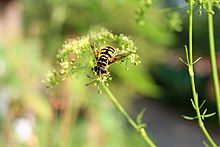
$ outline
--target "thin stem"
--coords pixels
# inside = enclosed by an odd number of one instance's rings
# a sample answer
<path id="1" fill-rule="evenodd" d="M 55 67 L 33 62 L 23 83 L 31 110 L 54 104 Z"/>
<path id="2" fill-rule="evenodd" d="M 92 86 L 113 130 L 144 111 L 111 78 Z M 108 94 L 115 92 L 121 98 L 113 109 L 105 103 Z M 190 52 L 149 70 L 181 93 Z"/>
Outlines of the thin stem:
<path id="1" fill-rule="evenodd" d="M 211 67 L 212 71 L 213 85 L 214 83 L 214 90 L 217 103 L 217 108 L 218 114 L 219 126 L 220 124 L 220 100 L 219 85 L 218 74 L 216 62 L 215 45 L 214 39 L 214 35 L 213 20 L 213 15 L 208 13 L 208 22 L 209 36 L 210 52 Z M 209 6 L 209 10 L 212 11 L 212 6 L 211 3 Z"/>
<path id="2" fill-rule="evenodd" d="M 206 129 L 201 117 L 198 101 L 198 95 L 195 88 L 195 84 L 194 75 L 190 75 L 191 82 L 193 94 L 195 105 L 196 109 L 196 113 L 198 117 L 198 122 L 199 126 L 206 137 L 210 143 L 213 147 L 217 147 L 216 143 L 215 143 L 209 134 L 207 130 L 208 129 Z"/>
<path id="3" fill-rule="evenodd" d="M 213 140 L 210 136 L 208 132 L 205 127 L 201 117 L 199 105 L 198 95 L 196 91 L 195 79 L 194 75 L 193 64 L 193 52 L 192 43 L 193 21 L 193 0 L 190 0 L 189 3 L 189 34 L 189 62 L 188 69 L 190 77 L 192 89 L 193 97 L 195 105 L 196 113 L 198 117 L 198 122 L 199 126 L 210 143 L 213 147 L 217 147 L 217 146 Z"/>
<path id="4" fill-rule="evenodd" d="M 147 144 L 151 147 L 156 147 L 156 146 L 153 142 L 149 137 L 146 132 L 144 128 L 140 128 L 136 123 L 134 120 L 133 122 L 133 120 L 125 110 L 120 104 L 109 89 L 110 88 L 106 87 L 104 83 L 102 83 L 102 86 L 105 91 L 111 100 L 119 110 L 125 117 L 135 130 L 140 134 Z"/>
<path id="5" fill-rule="evenodd" d="M 189 16 L 189 64 L 192 65 L 193 63 L 193 56 L 192 41 L 193 40 L 192 37 L 193 30 L 192 32 L 193 28 L 193 0 L 190 0 L 190 4 L 189 7 L 190 5 Z M 192 68 L 193 70 L 193 67 Z"/>

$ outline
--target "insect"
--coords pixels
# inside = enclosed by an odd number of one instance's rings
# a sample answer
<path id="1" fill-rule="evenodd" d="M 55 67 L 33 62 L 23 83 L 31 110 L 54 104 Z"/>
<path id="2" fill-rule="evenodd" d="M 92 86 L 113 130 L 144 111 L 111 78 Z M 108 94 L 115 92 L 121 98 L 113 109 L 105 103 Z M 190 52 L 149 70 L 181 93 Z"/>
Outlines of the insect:
<path id="1" fill-rule="evenodd" d="M 109 66 L 113 63 L 117 61 L 123 60 L 126 57 L 130 54 L 117 54 L 117 53 L 116 49 L 108 45 L 99 50 L 96 49 L 92 46 L 95 57 L 95 65 L 92 70 L 100 79 L 100 80 L 107 79 L 109 76 L 110 78 L 110 72 L 108 70 Z M 98 80 L 96 78 L 96 80 L 86 85 L 89 85 Z"/>
<path id="2" fill-rule="evenodd" d="M 98 76 L 103 75 L 108 76 L 109 74 L 108 70 L 107 70 L 110 65 L 110 64 L 114 63 L 117 59 L 115 54 L 116 50 L 112 47 L 111 46 L 107 46 L 103 48 L 99 51 L 100 52 L 95 53 L 96 57 L 96 64 L 93 69 L 94 71 Z"/>

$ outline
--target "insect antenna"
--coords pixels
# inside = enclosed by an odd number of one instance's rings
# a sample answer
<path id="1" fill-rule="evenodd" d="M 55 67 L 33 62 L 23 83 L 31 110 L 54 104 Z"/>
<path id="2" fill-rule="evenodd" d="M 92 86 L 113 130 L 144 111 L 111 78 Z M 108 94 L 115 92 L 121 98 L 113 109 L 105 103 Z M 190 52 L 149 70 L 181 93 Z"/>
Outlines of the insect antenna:
<path id="1" fill-rule="evenodd" d="M 93 81 L 87 84 L 84 85 L 87 86 L 88 86 L 92 84 L 98 80 L 93 80 Z"/>
<path id="2" fill-rule="evenodd" d="M 88 75 L 86 76 L 91 79 L 95 79 L 95 78 Z"/>
<path id="3" fill-rule="evenodd" d="M 87 86 L 88 86 L 92 84 L 97 81 L 96 78 L 92 77 L 88 75 L 86 76 L 91 79 L 96 79 L 91 82 L 87 84 L 84 85 Z"/>

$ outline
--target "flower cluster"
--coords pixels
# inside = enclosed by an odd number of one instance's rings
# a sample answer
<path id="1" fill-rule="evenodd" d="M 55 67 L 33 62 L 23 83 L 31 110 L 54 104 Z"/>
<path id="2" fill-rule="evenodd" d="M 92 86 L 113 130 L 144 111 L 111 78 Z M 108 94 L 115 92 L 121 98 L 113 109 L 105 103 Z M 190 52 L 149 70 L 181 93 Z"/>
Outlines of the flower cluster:
<path id="1" fill-rule="evenodd" d="M 181 17 L 179 12 L 173 11 L 175 12 L 172 12 L 168 13 L 166 21 L 169 28 L 170 29 L 177 32 L 181 32 L 183 28 L 182 27 L 183 21 Z"/>
<path id="2" fill-rule="evenodd" d="M 95 48 L 100 51 L 102 47 L 106 46 L 107 45 L 114 45 L 114 46 L 116 50 L 116 54 L 121 55 L 125 55 L 126 57 L 122 60 L 137 65 L 141 62 L 138 59 L 139 57 L 137 53 L 137 48 L 131 38 L 122 34 L 118 35 L 112 33 L 103 27 L 100 31 L 93 31 L 87 35 L 80 37 L 76 39 L 70 39 L 64 43 L 62 47 L 59 51 L 57 55 L 58 63 L 59 67 L 57 70 L 53 69 L 53 70 L 48 72 L 47 77 L 47 78 L 44 82 L 47 86 L 48 87 L 54 87 L 58 84 L 60 80 L 63 80 L 69 77 L 73 78 L 74 74 L 80 71 L 85 69 L 85 71 L 91 70 L 97 64 L 96 61 L 96 56 L 94 51 L 94 47 Z M 96 76 L 95 82 L 106 82 L 106 81 L 111 78 L 100 75 L 98 76 L 95 73 L 94 76 Z M 87 75 L 85 72 L 85 76 Z"/>
<path id="3" fill-rule="evenodd" d="M 202 13 L 203 8 L 207 13 L 214 15 L 215 12 L 211 9 L 209 9 L 213 6 L 217 6 L 215 7 L 219 8 L 219 5 L 220 1 L 218 0 L 196 0 L 194 1 L 194 0 L 193 1 L 192 0 L 193 4 L 197 5 L 198 9 L 198 14 L 201 15 Z M 189 0 L 184 0 L 188 3 L 189 3 Z M 189 14 L 189 11 L 188 12 Z"/>
<path id="4" fill-rule="evenodd" d="M 42 81 L 46 84 L 46 87 L 50 88 L 48 87 L 52 88 L 56 87 L 59 83 L 58 82 L 58 78 L 57 80 L 58 75 L 57 71 L 54 69 L 50 71 L 46 74 L 46 80 Z"/>
<path id="5" fill-rule="evenodd" d="M 145 16 L 147 11 L 151 6 L 154 0 L 141 0 L 139 5 L 135 12 L 136 16 L 136 22 L 140 25 L 144 25 L 145 23 Z"/>

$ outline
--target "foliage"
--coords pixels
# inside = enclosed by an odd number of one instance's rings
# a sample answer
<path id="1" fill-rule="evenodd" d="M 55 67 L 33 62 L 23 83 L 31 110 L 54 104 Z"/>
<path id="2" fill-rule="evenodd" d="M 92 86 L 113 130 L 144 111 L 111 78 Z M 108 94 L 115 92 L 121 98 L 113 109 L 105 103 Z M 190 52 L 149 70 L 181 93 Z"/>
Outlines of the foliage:
<path id="1" fill-rule="evenodd" d="M 189 51 L 186 45 L 185 47 L 186 61 L 186 62 L 181 59 L 180 59 L 188 68 L 188 72 L 190 77 L 192 90 L 193 97 L 193 101 L 191 98 L 191 101 L 192 105 L 196 112 L 197 117 L 196 115 L 195 117 L 183 116 L 185 119 L 192 120 L 197 119 L 198 121 L 199 126 L 208 140 L 210 144 L 214 147 L 217 147 L 217 145 L 211 137 L 204 124 L 203 121 L 205 118 L 213 116 L 215 113 L 206 114 L 207 110 L 206 108 L 201 115 L 201 113 L 200 108 L 204 105 L 205 101 L 200 105 L 199 104 L 199 97 L 196 88 L 195 78 L 194 71 L 194 64 L 198 62 L 200 58 L 194 61 L 193 56 L 193 45 L 192 41 L 193 29 L 193 6 L 196 2 L 192 0 L 190 0 L 186 2 L 190 3 L 189 4 L 189 9 L 187 12 L 189 16 Z M 213 22 L 212 16 L 214 13 L 212 10 L 212 4 L 218 3 L 215 1 L 205 1 L 199 0 L 197 4 L 200 6 L 200 10 L 202 8 L 201 5 L 207 10 L 208 15 L 209 27 L 208 25 L 209 31 L 210 53 L 211 58 L 212 72 L 217 74 L 213 74 L 214 84 L 215 88 L 219 91 L 218 78 L 216 68 L 215 53 L 214 42 L 213 27 L 212 20 Z M 220 107 L 219 98 L 219 92 L 217 92 L 216 95 L 217 102 L 217 106 Z"/>
<path id="2" fill-rule="evenodd" d="M 125 147 L 134 146 L 141 147 L 146 145 L 138 133 L 143 133 L 146 126 L 144 122 L 145 115 L 142 110 L 135 121 L 137 133 L 129 128 L 124 120 L 112 104 L 105 100 L 106 95 L 99 95 L 93 86 L 84 86 L 92 81 L 99 85 L 110 83 L 109 88 L 119 97 L 118 101 L 130 112 L 135 111 L 132 107 L 135 99 L 140 96 L 165 99 L 166 103 L 171 96 L 166 96 L 167 92 L 173 97 L 171 104 L 190 93 L 183 86 L 187 80 L 180 75 L 181 83 L 177 81 L 177 76 L 163 70 L 158 64 L 167 67 L 176 73 L 182 66 L 174 67 L 175 60 L 169 55 L 179 53 L 178 48 L 182 48 L 181 43 L 175 44 L 178 38 L 183 41 L 188 37 L 180 35 L 187 30 L 184 25 L 189 22 L 181 18 L 185 17 L 185 3 L 175 1 L 135 0 L 126 1 L 122 0 L 105 1 L 99 0 L 64 0 L 19 0 L 21 1 L 12 1 L 19 5 L 12 5 L 19 8 L 17 14 L 21 14 L 22 34 L 14 40 L 6 32 L 0 42 L 0 146 L 116 146 Z M 112 76 L 107 79 L 102 80 L 91 70 L 96 63 L 92 46 L 100 49 L 106 45 L 112 45 L 119 54 L 125 54 L 129 55 L 121 61 L 108 67 Z M 211 15 L 215 10 L 210 10 L 208 1 L 219 8 L 217 1 L 195 0 L 194 8 L 202 15 L 204 11 Z M 21 135 L 16 132 L 18 124 L 25 120 L 31 126 L 32 136 L 26 140 L 19 140 Z M 198 107 L 201 112 L 201 116 L 183 116 L 189 119 L 203 119 L 211 116 L 215 113 L 207 114 L 208 110 L 212 111 L 209 107 L 203 108 L 208 102 L 199 103 Z M 199 26 L 194 28 L 194 34 L 201 33 L 196 39 L 194 47 L 199 44 L 196 41 L 203 37 L 204 26 L 197 22 Z M 158 82 L 160 78 L 166 78 L 166 76 L 172 77 L 165 83 L 171 90 L 162 89 L 163 83 Z M 47 73 L 45 83 L 54 90 L 49 92 L 42 83 L 47 69 L 52 69 Z M 157 78 L 151 73 L 152 69 L 159 69 L 160 74 Z M 205 48 L 205 41 L 198 41 L 201 48 Z M 170 4 L 179 3 L 184 6 L 170 6 Z M 193 108 L 197 110 L 195 101 L 192 101 Z M 1 19 L 4 14 L 4 7 L 1 11 Z M 103 26 L 113 31 L 101 29 Z M 184 102 L 179 105 L 185 108 Z M 215 38 L 217 45 L 219 37 Z M 138 64 L 142 61 L 139 67 L 133 64 Z M 12 34 L 17 33 L 9 29 Z M 175 95 L 177 91 L 182 95 Z M 155 140 L 160 142 L 159 136 Z M 160 113 L 154 117 L 160 117 Z M 177 36 L 173 31 L 178 32 Z M 215 11 L 215 16 L 219 15 Z M 198 60 L 191 62 L 194 64 Z M 204 144 L 208 146 L 209 142 Z M 187 66 L 188 62 L 184 61 Z M 13 26 L 17 23 L 13 22 Z"/>

